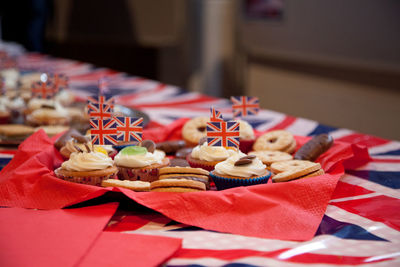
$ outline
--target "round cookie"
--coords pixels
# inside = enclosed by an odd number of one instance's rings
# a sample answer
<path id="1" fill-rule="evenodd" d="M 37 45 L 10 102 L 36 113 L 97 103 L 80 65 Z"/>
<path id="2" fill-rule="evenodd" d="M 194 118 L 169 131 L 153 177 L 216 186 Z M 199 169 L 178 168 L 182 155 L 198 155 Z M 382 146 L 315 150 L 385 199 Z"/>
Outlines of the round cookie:
<path id="1" fill-rule="evenodd" d="M 265 150 L 281 151 L 288 152 L 286 151 L 291 151 L 293 152 L 296 146 L 296 142 L 293 135 L 289 132 L 284 130 L 277 130 L 269 132 L 268 132 L 262 135 L 258 138 L 257 139 L 252 148 L 256 151 Z"/>
<path id="2" fill-rule="evenodd" d="M 197 117 L 192 119 L 185 123 L 182 130 L 182 136 L 185 141 L 186 141 L 188 146 L 196 146 L 201 138 L 206 136 L 206 129 L 207 123 L 210 119 L 207 117 Z"/>
<path id="3" fill-rule="evenodd" d="M 209 172 L 205 170 L 200 168 L 182 167 L 164 167 L 159 170 L 159 174 L 160 176 L 166 174 L 195 174 L 208 176 L 209 174 Z"/>
<path id="4" fill-rule="evenodd" d="M 113 179 L 102 180 L 101 186 L 106 187 L 120 187 L 129 189 L 134 191 L 141 192 L 145 192 L 150 191 L 150 182 L 138 181 L 123 180 Z"/>
<path id="5" fill-rule="evenodd" d="M 151 191 L 166 192 L 184 192 L 201 191 L 205 191 L 206 187 L 204 183 L 197 181 L 182 179 L 161 179 L 163 180 L 158 180 L 151 183 L 150 186 Z"/>
<path id="6" fill-rule="evenodd" d="M 276 162 L 271 165 L 271 169 L 274 173 L 278 173 L 283 172 L 289 170 L 302 169 L 319 167 L 316 169 L 318 169 L 322 168 L 320 164 L 305 160 L 288 160 L 290 161 L 286 161 Z"/>
<path id="7" fill-rule="evenodd" d="M 265 151 L 254 151 L 249 153 L 249 155 L 254 155 L 258 157 L 262 162 L 268 166 L 275 162 L 283 161 L 292 160 L 293 158 L 290 154 L 285 152 L 277 151 L 263 150 Z"/>
<path id="8" fill-rule="evenodd" d="M 275 174 L 272 178 L 272 182 L 283 182 L 292 180 L 320 175 L 325 173 L 321 168 L 321 164 L 308 161 L 298 160 L 291 160 L 289 161 L 276 162 L 271 165 L 271 169 Z"/>

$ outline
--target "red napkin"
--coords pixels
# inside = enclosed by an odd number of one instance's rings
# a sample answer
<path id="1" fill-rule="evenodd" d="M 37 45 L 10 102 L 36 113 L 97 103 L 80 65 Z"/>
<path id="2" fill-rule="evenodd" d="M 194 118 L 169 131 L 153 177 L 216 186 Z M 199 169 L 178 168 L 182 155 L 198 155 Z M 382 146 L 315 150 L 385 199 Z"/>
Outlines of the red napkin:
<path id="1" fill-rule="evenodd" d="M 134 266 L 136 267 L 159 266 L 168 259 L 181 248 L 182 243 L 181 239 L 156 236 L 151 236 L 136 234 L 125 234 L 113 232 L 102 232 L 99 238 L 83 260 L 79 266 Z"/>
<path id="2" fill-rule="evenodd" d="M 183 223 L 217 231 L 254 236 L 287 240 L 307 240 L 312 238 L 321 220 L 327 205 L 339 179 L 344 172 L 343 163 L 354 165 L 359 165 L 368 161 L 368 154 L 364 148 L 342 142 L 335 142 L 334 146 L 318 159 L 327 173 L 323 176 L 276 184 L 267 184 L 215 192 L 210 191 L 206 192 L 179 194 L 180 193 L 136 193 L 129 190 L 115 188 L 111 190 L 121 192 L 143 205 L 160 212 L 170 218 Z M 59 160 L 52 160 L 57 153 L 52 147 L 52 143 L 43 132 L 38 132 L 25 141 L 11 163 L 2 170 L 0 181 L 0 205 L 7 206 L 48 209 L 59 208 L 99 196 L 110 190 L 103 188 L 66 182 L 54 177 L 52 165 L 59 164 Z M 302 137 L 296 137 L 300 147 L 310 138 Z M 39 146 L 40 150 L 30 148 L 34 145 Z M 180 129 L 175 123 L 174 130 Z M 166 127 L 165 132 L 173 133 Z"/>
<path id="3" fill-rule="evenodd" d="M 87 252 L 89 248 L 96 240 L 118 207 L 119 206 L 115 203 L 75 209 L 67 209 L 46 211 L 30 210 L 18 208 L 0 208 L 0 261 L 2 266 L 38 266 L 42 267 L 47 266 L 75 266 Z"/>

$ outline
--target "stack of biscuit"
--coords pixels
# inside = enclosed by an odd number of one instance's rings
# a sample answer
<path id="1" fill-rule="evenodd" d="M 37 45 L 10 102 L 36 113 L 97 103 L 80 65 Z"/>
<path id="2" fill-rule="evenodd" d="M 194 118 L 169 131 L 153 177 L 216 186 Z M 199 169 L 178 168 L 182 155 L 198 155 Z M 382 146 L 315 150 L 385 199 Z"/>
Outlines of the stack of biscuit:
<path id="1" fill-rule="evenodd" d="M 166 192 L 185 192 L 200 191 L 204 191 L 209 188 L 209 172 L 205 170 L 200 168 L 182 167 L 178 167 L 164 167 L 159 170 L 159 180 L 152 182 L 150 186 L 151 191 Z"/>

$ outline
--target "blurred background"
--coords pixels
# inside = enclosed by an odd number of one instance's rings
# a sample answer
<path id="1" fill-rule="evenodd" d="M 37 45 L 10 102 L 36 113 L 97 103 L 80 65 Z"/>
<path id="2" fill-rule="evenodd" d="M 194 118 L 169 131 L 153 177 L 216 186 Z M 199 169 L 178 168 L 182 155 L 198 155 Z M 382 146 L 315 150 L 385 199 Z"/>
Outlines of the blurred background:
<path id="1" fill-rule="evenodd" d="M 40 52 L 59 57 L 75 59 L 179 86 L 185 89 L 222 97 L 237 95 L 259 96 L 261 107 L 295 116 L 309 118 L 331 126 L 347 128 L 392 139 L 400 140 L 400 125 L 398 117 L 400 111 L 400 2 L 396 0 L 343 0 L 329 1 L 307 0 L 162 0 L 56 0 L 9 0 L 0 2 L 1 28 L 1 40 L 21 43 L 27 50 Z"/>

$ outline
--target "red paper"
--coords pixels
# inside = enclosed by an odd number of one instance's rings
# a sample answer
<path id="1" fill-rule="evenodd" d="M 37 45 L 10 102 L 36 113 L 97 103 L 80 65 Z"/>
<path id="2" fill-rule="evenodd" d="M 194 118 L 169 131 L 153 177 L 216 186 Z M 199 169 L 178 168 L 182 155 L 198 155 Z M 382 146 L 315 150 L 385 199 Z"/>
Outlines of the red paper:
<path id="1" fill-rule="evenodd" d="M 166 261 L 180 249 L 182 244 L 182 239 L 154 236 L 149 236 L 137 234 L 125 234 L 113 232 L 103 232 L 95 244 L 88 253 L 79 266 L 133 266 L 138 267 L 159 266 Z"/>
<path id="2" fill-rule="evenodd" d="M 346 160 L 346 166 L 359 166 L 369 160 L 366 148 L 342 142 L 336 142 L 333 146 L 318 159 L 327 174 L 322 176 L 283 183 L 258 185 L 254 186 L 237 188 L 216 192 L 212 191 L 186 194 L 153 192 L 147 193 L 136 193 L 125 189 L 113 188 L 112 191 L 120 191 L 137 202 L 161 213 L 174 220 L 206 229 L 245 235 L 286 240 L 307 240 L 312 238 L 321 220 L 333 192 L 339 179 L 344 173 L 343 164 Z M 41 132 L 35 134 L 24 143 L 11 163 L 2 170 L 0 181 L 0 205 L 6 206 L 40 208 L 45 209 L 60 208 L 102 195 L 111 189 L 72 183 L 63 181 L 53 176 L 52 166 L 59 164 L 59 160 L 52 160 L 57 153 L 53 148 L 51 141 Z M 162 138 L 177 138 L 175 132 L 179 132 L 185 120 L 181 120 L 158 132 Z M 299 147 L 307 141 L 309 137 L 296 137 Z M 33 144 L 40 146 L 40 150 L 30 149 Z"/>
<path id="3" fill-rule="evenodd" d="M 45 211 L 31 210 L 16 208 L 0 208 L 0 261 L 2 266 L 38 266 L 42 267 L 49 266 L 75 266 L 87 252 L 89 248 L 96 240 L 118 207 L 116 203 L 102 205 L 75 209 L 69 209 Z"/>

